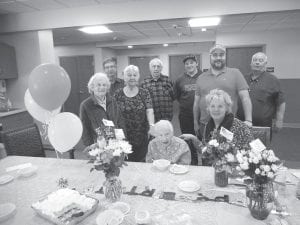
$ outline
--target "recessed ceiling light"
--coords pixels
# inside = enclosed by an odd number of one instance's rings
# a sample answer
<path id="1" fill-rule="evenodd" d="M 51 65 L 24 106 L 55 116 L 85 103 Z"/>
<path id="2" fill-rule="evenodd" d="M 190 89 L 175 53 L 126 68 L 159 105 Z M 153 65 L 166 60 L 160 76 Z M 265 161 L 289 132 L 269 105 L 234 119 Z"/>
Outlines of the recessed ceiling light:
<path id="1" fill-rule="evenodd" d="M 89 27 L 84 27 L 77 30 L 79 30 L 85 33 L 92 34 L 98 34 L 107 33 L 111 33 L 112 31 L 105 26 L 87 26 Z"/>
<path id="2" fill-rule="evenodd" d="M 130 49 L 134 47 L 131 45 L 128 46 L 129 50 Z"/>
<path id="3" fill-rule="evenodd" d="M 200 27 L 215 26 L 219 24 L 221 19 L 219 18 L 221 17 L 208 17 L 206 18 L 200 18 L 190 19 L 188 22 L 190 27 Z"/>
<path id="4" fill-rule="evenodd" d="M 170 46 L 166 43 L 162 45 L 165 47 L 166 47 Z"/>
<path id="5" fill-rule="evenodd" d="M 202 28 L 201 31 L 204 32 L 208 30 L 206 28 Z"/>

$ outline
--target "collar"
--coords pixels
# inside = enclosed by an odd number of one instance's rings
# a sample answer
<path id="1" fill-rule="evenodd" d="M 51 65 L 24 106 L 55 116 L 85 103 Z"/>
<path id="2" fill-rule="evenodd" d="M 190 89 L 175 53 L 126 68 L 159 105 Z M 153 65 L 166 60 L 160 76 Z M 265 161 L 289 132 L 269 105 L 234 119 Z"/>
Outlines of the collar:
<path id="1" fill-rule="evenodd" d="M 105 97 L 105 100 L 103 102 L 108 105 L 112 100 L 111 99 L 110 95 L 107 93 Z M 91 98 L 94 104 L 95 105 L 99 105 L 98 101 L 94 95 L 91 95 Z"/>
<path id="2" fill-rule="evenodd" d="M 259 81 L 257 80 L 261 79 L 262 75 L 263 77 L 265 73 L 265 71 L 263 72 L 258 76 L 255 78 L 254 79 L 254 74 L 252 71 L 250 74 L 250 80 L 251 82 L 255 81 Z"/>
<path id="3" fill-rule="evenodd" d="M 150 80 L 153 81 L 157 81 L 162 79 L 162 75 L 161 73 L 157 79 L 154 79 L 152 75 L 150 75 Z"/>
<path id="4" fill-rule="evenodd" d="M 198 70 L 200 69 L 197 69 L 197 73 L 196 73 L 193 75 L 192 76 L 185 72 L 186 76 L 187 76 L 191 78 L 197 77 L 202 73 Z"/>
<path id="5" fill-rule="evenodd" d="M 217 75 L 213 74 L 211 67 L 209 70 L 209 74 L 215 76 L 220 76 L 222 74 L 227 72 L 227 67 L 225 66 L 222 71 L 219 71 L 221 72 Z"/>
<path id="6" fill-rule="evenodd" d="M 224 118 L 222 122 L 218 128 L 219 131 L 221 127 L 227 128 L 225 129 L 230 130 L 232 126 L 234 118 L 234 115 L 231 113 L 227 113 Z M 211 117 L 205 127 L 205 142 L 208 142 L 210 140 L 211 136 L 211 132 L 214 131 L 215 127 L 215 124 L 212 118 Z"/>

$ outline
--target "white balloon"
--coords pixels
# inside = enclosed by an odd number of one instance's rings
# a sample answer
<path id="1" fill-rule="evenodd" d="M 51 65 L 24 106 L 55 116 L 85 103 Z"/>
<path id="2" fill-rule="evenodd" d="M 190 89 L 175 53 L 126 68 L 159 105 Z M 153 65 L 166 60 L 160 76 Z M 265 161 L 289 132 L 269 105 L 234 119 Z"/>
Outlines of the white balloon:
<path id="1" fill-rule="evenodd" d="M 61 109 L 61 107 L 58 108 L 50 111 L 43 108 L 36 103 L 33 99 L 29 91 L 29 89 L 27 89 L 24 96 L 24 100 L 25 106 L 28 112 L 30 113 L 32 117 L 39 121 L 43 123 L 48 123 L 52 117 L 53 117 L 59 113 Z"/>
<path id="2" fill-rule="evenodd" d="M 56 150 L 60 152 L 61 153 L 66 152 L 72 149 L 79 141 L 82 135 L 83 128 L 82 125 L 81 120 L 75 114 L 68 112 L 64 112 L 58 114 L 50 120 L 50 122 L 48 128 L 48 137 L 51 144 L 54 148 Z"/>

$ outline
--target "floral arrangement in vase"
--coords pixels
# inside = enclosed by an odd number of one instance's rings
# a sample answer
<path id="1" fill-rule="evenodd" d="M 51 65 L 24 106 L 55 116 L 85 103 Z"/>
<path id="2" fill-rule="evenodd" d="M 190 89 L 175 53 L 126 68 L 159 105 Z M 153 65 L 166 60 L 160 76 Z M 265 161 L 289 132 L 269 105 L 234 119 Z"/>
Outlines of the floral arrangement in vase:
<path id="1" fill-rule="evenodd" d="M 90 171 L 96 170 L 104 172 L 106 180 L 103 184 L 104 188 L 104 192 L 106 199 L 112 202 L 118 201 L 122 194 L 122 184 L 119 178 L 120 170 L 124 165 L 127 166 L 125 160 L 128 154 L 132 153 L 132 147 L 127 141 L 119 139 L 110 139 L 106 140 L 103 136 L 99 136 L 96 144 L 92 145 L 92 146 L 88 152 L 90 158 L 89 163 L 93 163 L 93 167 Z"/>
<path id="2" fill-rule="evenodd" d="M 235 154 L 236 156 L 237 149 L 234 144 L 229 140 L 224 137 L 216 130 L 212 132 L 212 138 L 207 144 L 202 147 L 202 160 L 204 165 L 208 166 L 212 165 L 215 169 L 215 184 L 218 186 L 223 187 L 228 185 L 228 173 L 232 172 L 232 168 L 234 168 L 236 164 L 236 159 Z"/>
<path id="3" fill-rule="evenodd" d="M 274 206 L 275 196 L 273 186 L 273 182 L 276 176 L 276 172 L 277 172 L 280 166 L 281 162 L 278 157 L 276 157 L 273 150 L 266 149 L 262 150 L 253 148 L 249 149 L 245 149 L 237 151 L 236 157 L 239 165 L 235 168 L 240 172 L 241 175 L 249 176 L 251 178 L 252 182 L 248 184 L 246 190 L 246 194 L 248 201 L 248 207 L 253 217 L 260 220 L 263 220 L 267 218 Z"/>
<path id="4" fill-rule="evenodd" d="M 97 143 L 93 149 L 88 152 L 92 159 L 88 162 L 94 164 L 94 167 L 90 169 L 92 170 L 90 171 L 96 170 L 105 172 L 104 173 L 106 178 L 109 178 L 115 176 L 119 176 L 120 172 L 120 168 L 127 164 L 125 160 L 128 154 L 132 153 L 132 146 L 126 141 L 124 140 L 110 139 L 108 141 L 103 144 L 101 144 Z"/>

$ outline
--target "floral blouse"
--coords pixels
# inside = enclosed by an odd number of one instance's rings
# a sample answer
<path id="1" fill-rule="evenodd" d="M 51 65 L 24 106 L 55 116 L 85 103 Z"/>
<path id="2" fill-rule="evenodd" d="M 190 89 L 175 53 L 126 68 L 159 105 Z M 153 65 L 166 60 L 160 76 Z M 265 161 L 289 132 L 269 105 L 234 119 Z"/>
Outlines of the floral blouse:
<path id="1" fill-rule="evenodd" d="M 173 136 L 171 140 L 171 143 L 167 146 L 163 144 L 156 138 L 150 141 L 149 145 L 148 146 L 148 152 L 146 156 L 146 162 L 152 162 L 153 160 L 164 159 L 171 161 L 171 163 L 182 164 L 190 165 L 191 161 L 191 155 L 190 150 L 186 142 L 183 140 L 177 137 Z"/>

